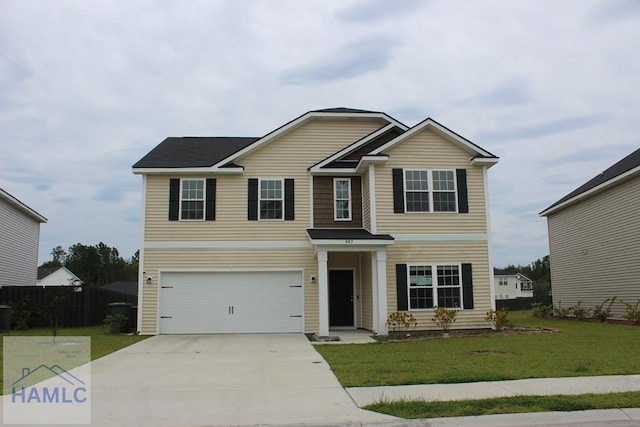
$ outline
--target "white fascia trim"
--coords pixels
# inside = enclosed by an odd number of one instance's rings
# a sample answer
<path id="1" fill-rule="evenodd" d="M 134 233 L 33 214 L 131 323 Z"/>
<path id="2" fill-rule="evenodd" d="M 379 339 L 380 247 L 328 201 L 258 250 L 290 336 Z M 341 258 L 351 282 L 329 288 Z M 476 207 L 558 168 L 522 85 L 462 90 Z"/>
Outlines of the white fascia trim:
<path id="1" fill-rule="evenodd" d="M 307 249 L 311 247 L 309 241 L 147 241 L 143 243 L 145 249 Z"/>
<path id="2" fill-rule="evenodd" d="M 492 154 L 471 143 L 433 120 L 428 118 L 407 131 L 403 134 L 392 140 L 370 153 L 373 154 L 377 154 L 383 152 L 424 129 L 429 128 L 446 139 L 473 154 L 495 158 Z"/>
<path id="3" fill-rule="evenodd" d="M 178 174 L 182 175 L 189 174 L 207 174 L 214 173 L 219 174 L 240 175 L 244 173 L 244 168 L 240 167 L 236 168 L 232 167 L 219 167 L 214 166 L 210 167 L 175 168 L 132 168 L 133 174 L 139 175 L 152 174 Z"/>
<path id="4" fill-rule="evenodd" d="M 469 242 L 488 241 L 489 237 L 486 233 L 471 233 L 467 234 L 391 234 L 397 242 Z"/>
<path id="5" fill-rule="evenodd" d="M 498 163 L 499 159 L 494 157 L 492 158 L 488 158 L 476 157 L 470 160 L 470 162 L 472 166 L 486 166 L 489 168 Z"/>
<path id="6" fill-rule="evenodd" d="M 399 127 L 404 130 L 408 130 L 406 126 L 392 119 L 392 122 L 388 125 L 383 127 L 356 143 L 349 146 L 338 152 L 326 159 L 315 165 L 311 168 L 311 172 L 319 172 L 322 167 L 332 162 L 364 145 L 373 139 L 376 138 L 391 129 L 395 127 Z"/>
<path id="7" fill-rule="evenodd" d="M 147 176 L 142 174 L 141 206 L 141 217 L 140 240 L 141 246 L 139 250 L 138 282 L 138 297 L 137 306 L 141 308 L 137 312 L 137 332 L 142 333 L 142 328 L 144 300 L 143 295 L 144 294 L 145 272 L 144 263 L 145 265 L 144 241 L 144 237 L 146 226 L 146 192 Z"/>
<path id="8" fill-rule="evenodd" d="M 395 122 L 395 120 L 383 113 L 341 113 L 319 112 L 309 112 L 303 115 L 266 135 L 243 149 L 233 154 L 214 165 L 216 167 L 232 162 L 258 149 L 264 145 L 284 134 L 301 125 L 305 122 L 313 118 L 336 118 L 347 119 L 370 118 L 377 118 L 382 119 L 388 122 Z"/>
<path id="9" fill-rule="evenodd" d="M 332 169 L 324 169 L 317 171 L 311 171 L 311 175 L 317 176 L 318 175 L 344 176 L 352 176 L 357 173 L 356 168 L 334 168 Z"/>
<path id="10" fill-rule="evenodd" d="M 541 212 L 538 216 L 544 217 L 563 209 L 568 206 L 599 192 L 603 191 L 608 187 L 613 185 L 637 173 L 640 173 L 640 166 L 638 166 L 593 188 L 589 190 L 577 195 L 570 199 L 560 204 L 547 209 Z"/>
<path id="11" fill-rule="evenodd" d="M 371 165 L 380 164 L 384 164 L 390 157 L 386 155 L 375 155 L 377 156 L 364 155 L 360 160 L 358 164 L 355 169 L 356 173 L 363 173 L 363 168 L 367 168 Z"/>
<path id="12" fill-rule="evenodd" d="M 10 204 L 29 216 L 33 219 L 40 223 L 47 223 L 47 218 L 46 218 L 22 202 L 7 192 L 0 188 L 0 198 L 4 199 Z"/>
<path id="13" fill-rule="evenodd" d="M 377 247 L 393 245 L 395 241 L 391 240 L 387 240 L 371 239 L 367 240 L 339 239 L 312 239 L 311 244 L 320 247 L 324 250 L 326 246 L 335 247 L 340 247 L 340 251 L 345 248 L 356 247 L 360 248 L 364 246 L 373 246 Z"/>

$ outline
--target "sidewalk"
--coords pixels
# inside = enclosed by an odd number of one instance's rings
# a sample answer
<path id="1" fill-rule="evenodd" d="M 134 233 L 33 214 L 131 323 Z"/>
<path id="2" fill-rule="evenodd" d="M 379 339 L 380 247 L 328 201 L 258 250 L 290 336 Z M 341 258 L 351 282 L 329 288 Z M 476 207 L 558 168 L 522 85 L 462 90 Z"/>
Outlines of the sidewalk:
<path id="1" fill-rule="evenodd" d="M 620 375 L 614 376 L 579 377 L 559 378 L 547 378 L 456 384 L 438 384 L 395 386 L 363 387 L 350 387 L 345 389 L 356 403 L 360 407 L 382 400 L 392 401 L 401 399 L 434 401 L 467 400 L 524 395 L 534 395 L 538 396 L 584 394 L 590 393 L 601 394 L 617 392 L 640 391 L 640 375 Z"/>

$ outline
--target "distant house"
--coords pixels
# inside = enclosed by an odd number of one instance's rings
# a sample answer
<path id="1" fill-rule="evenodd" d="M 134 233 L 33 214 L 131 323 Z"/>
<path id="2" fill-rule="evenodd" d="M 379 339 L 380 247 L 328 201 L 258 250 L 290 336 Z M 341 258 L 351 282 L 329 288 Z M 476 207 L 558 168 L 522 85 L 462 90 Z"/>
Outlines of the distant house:
<path id="1" fill-rule="evenodd" d="M 640 148 L 539 213 L 547 218 L 550 252 L 552 287 L 554 301 L 560 302 L 565 306 L 571 306 L 582 300 L 584 307 L 592 307 L 613 296 L 628 302 L 634 302 L 640 298 L 640 171 Z M 623 304 L 614 304 L 612 315 L 622 317 Z"/>
<path id="2" fill-rule="evenodd" d="M 36 274 L 38 262 L 40 224 L 48 222 L 46 218 L 4 190 L 0 188 L 0 287 L 7 286 L 35 286 L 37 278 Z"/>
<path id="3" fill-rule="evenodd" d="M 36 285 L 44 287 L 55 286 L 81 286 L 84 282 L 66 267 L 39 267 L 38 272 Z"/>
<path id="4" fill-rule="evenodd" d="M 504 270 L 494 268 L 494 291 L 495 299 L 499 300 L 503 300 L 528 297 L 533 297 L 533 281 L 527 277 L 520 273 L 509 273 Z"/>
<path id="5" fill-rule="evenodd" d="M 102 288 L 115 292 L 131 295 L 138 296 L 138 283 L 136 282 L 116 281 L 102 286 Z"/>

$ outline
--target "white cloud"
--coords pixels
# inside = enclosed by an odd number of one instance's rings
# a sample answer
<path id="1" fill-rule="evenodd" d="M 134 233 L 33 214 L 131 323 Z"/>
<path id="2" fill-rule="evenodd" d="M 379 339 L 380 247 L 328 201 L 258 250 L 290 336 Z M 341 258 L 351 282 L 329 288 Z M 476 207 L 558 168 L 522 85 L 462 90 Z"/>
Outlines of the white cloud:
<path id="1" fill-rule="evenodd" d="M 339 106 L 385 111 L 410 126 L 429 116 L 501 157 L 501 162 L 490 171 L 496 265 L 525 264 L 546 254 L 546 225 L 537 213 L 638 147 L 640 71 L 640 13 L 636 1 L 569 0 L 548 5 L 529 1 L 329 1 L 153 1 L 31 2 L 4 0 L 0 16 L 0 185 L 50 219 L 42 228 L 41 261 L 48 259 L 51 247 L 76 243 L 94 244 L 101 240 L 129 257 L 139 246 L 140 178 L 131 174 L 130 166 L 167 136 L 199 135 L 220 136 L 260 136 L 308 110 Z"/>

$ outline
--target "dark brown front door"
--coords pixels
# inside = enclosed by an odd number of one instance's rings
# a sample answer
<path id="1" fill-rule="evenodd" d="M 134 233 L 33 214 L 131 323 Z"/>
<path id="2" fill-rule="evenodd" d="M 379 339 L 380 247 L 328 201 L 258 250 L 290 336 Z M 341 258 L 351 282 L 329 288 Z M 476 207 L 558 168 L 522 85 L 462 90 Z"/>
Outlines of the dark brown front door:
<path id="1" fill-rule="evenodd" d="M 354 326 L 354 313 L 353 274 L 353 270 L 329 270 L 329 323 L 330 327 L 345 326 Z"/>

